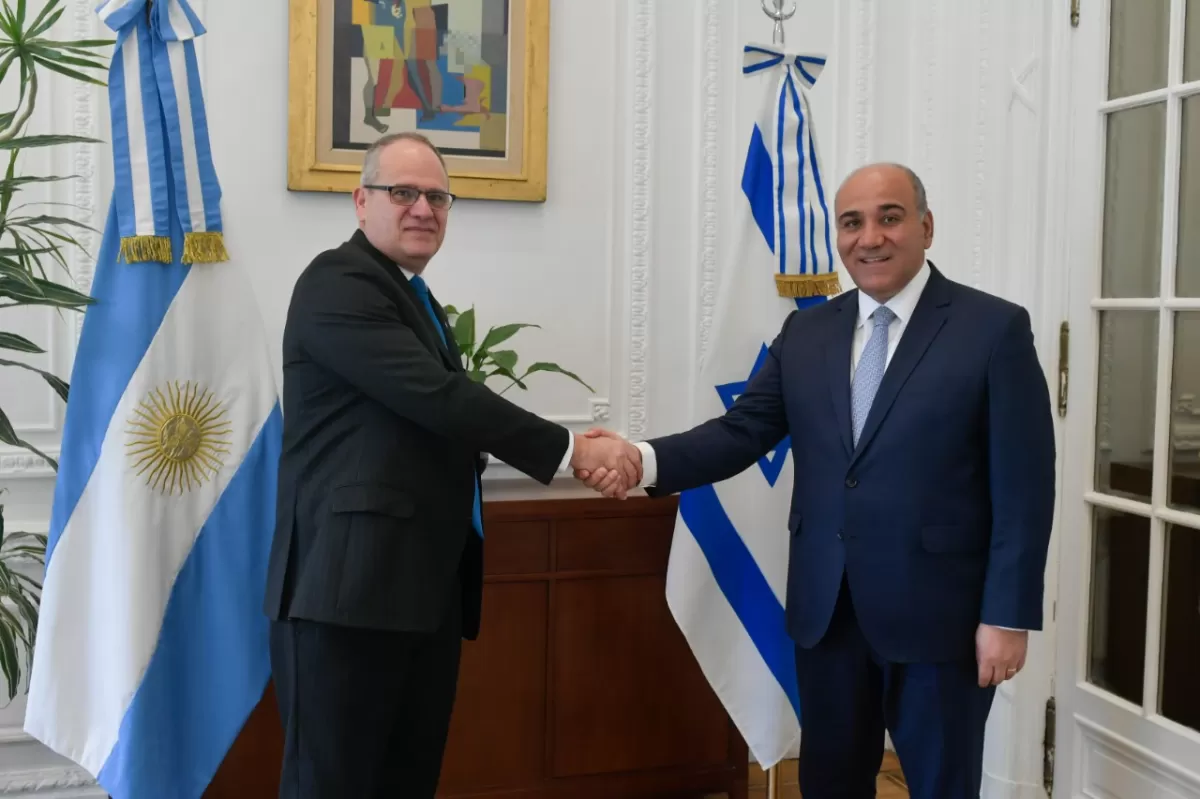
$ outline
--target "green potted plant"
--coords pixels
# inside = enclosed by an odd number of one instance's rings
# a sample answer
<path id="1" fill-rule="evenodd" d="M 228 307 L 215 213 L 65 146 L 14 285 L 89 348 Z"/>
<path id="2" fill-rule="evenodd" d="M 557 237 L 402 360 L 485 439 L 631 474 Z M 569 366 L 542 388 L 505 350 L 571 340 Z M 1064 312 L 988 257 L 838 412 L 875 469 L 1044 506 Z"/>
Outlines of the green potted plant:
<path id="1" fill-rule="evenodd" d="M 92 138 L 70 135 L 28 133 L 26 127 L 38 98 L 40 73 L 45 69 L 84 83 L 106 85 L 86 71 L 108 68 L 95 54 L 96 50 L 112 44 L 111 40 L 55 41 L 45 36 L 63 14 L 62 0 L 48 0 L 35 15 L 27 15 L 26 0 L 4 0 L 0 9 L 0 85 L 14 76 L 19 82 L 15 109 L 0 114 L 0 150 L 8 151 L 8 164 L 0 184 L 0 309 L 35 306 L 81 311 L 93 300 L 73 287 L 65 253 L 67 247 L 81 247 L 70 231 L 91 227 L 70 217 L 35 210 L 46 202 L 20 202 L 20 193 L 38 186 L 70 180 L 78 176 L 47 176 L 20 174 L 16 167 L 21 150 L 100 141 Z M 40 598 L 41 582 L 21 570 L 43 566 L 47 536 L 4 532 L 3 509 L 0 505 L 0 669 L 11 702 L 31 664 Z M 57 462 L 18 436 L 6 413 L 0 407 L 0 444 L 23 448 L 38 455 L 57 471 Z M 0 356 L 0 366 L 37 372 L 65 402 L 69 383 L 55 375 L 19 360 Z M 26 337 L 0 329 L 0 350 L 26 354 L 43 354 L 43 348 Z M 66 282 L 54 280 L 56 270 L 61 270 Z"/>
<path id="2" fill-rule="evenodd" d="M 594 392 L 592 388 L 577 375 L 554 363 L 546 362 L 536 362 L 527 367 L 519 376 L 516 372 L 519 356 L 513 349 L 494 349 L 499 345 L 506 342 L 524 328 L 541 328 L 537 324 L 514 323 L 491 327 L 481 340 L 477 342 L 474 306 L 462 312 L 449 305 L 444 308 L 453 330 L 456 342 L 462 354 L 464 367 L 472 380 L 482 383 L 496 377 L 510 381 L 499 393 L 503 394 L 515 385 L 524 390 L 529 389 L 524 381 L 531 374 L 538 372 L 548 372 L 561 374 L 575 381 Z"/>

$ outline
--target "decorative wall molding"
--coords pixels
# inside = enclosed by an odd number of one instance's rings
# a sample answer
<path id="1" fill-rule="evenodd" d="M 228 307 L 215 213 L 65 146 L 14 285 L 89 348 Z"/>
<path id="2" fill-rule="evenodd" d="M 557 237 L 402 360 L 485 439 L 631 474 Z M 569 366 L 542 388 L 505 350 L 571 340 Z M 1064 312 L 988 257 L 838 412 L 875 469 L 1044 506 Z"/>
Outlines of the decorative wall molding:
<path id="1" fill-rule="evenodd" d="M 1129 795 L 1162 797 L 1162 799 L 1189 799 L 1200 795 L 1200 775 L 1163 758 L 1125 738 L 1101 727 L 1078 714 L 1074 718 L 1079 733 L 1075 761 L 1078 765 L 1077 785 L 1083 796 L 1122 796 Z M 1134 782 L 1141 783 L 1134 794 L 1123 793 L 1121 789 L 1132 787 Z M 1124 774 L 1114 774 L 1118 769 Z"/>
<path id="2" fill-rule="evenodd" d="M 656 0 L 632 0 L 633 28 L 631 39 L 633 67 L 632 72 L 631 190 L 630 207 L 629 284 L 629 402 L 626 435 L 632 439 L 645 438 L 647 426 L 647 400 L 646 396 L 649 298 L 649 263 L 651 255 L 651 229 L 653 122 L 654 41 Z"/>
<path id="3" fill-rule="evenodd" d="M 697 376 L 711 345 L 712 328 L 716 302 L 719 249 L 720 172 L 720 121 L 725 112 L 721 103 L 721 78 L 723 38 L 721 34 L 721 0 L 706 0 L 702 15 L 703 45 L 701 52 L 700 103 L 701 107 L 700 134 L 700 170 L 701 176 L 699 262 L 699 308 L 697 338 Z"/>
<path id="4" fill-rule="evenodd" d="M 971 264 L 968 284 L 979 289 L 984 282 L 985 248 L 987 244 L 988 192 L 989 165 L 992 154 L 990 146 L 993 128 L 989 105 L 991 86 L 991 38 L 992 0 L 976 0 L 979 12 L 976 28 L 976 97 L 974 123 L 974 149 L 971 173 L 973 181 L 972 192 L 972 217 Z"/>
<path id="5" fill-rule="evenodd" d="M 0 774 L 0 796 L 11 797 L 37 797 L 37 799 L 80 799 L 94 797 L 106 797 L 105 792 L 97 787 L 91 775 L 82 768 L 69 766 L 59 766 L 30 770 L 12 771 Z"/>
<path id="6" fill-rule="evenodd" d="M 96 212 L 96 153 L 105 144 L 77 144 L 70 147 L 71 158 L 70 171 L 63 173 L 78 175 L 71 182 L 73 191 L 74 219 L 98 229 L 103 221 Z M 101 126 L 96 115 L 98 100 L 104 89 L 75 80 L 72 90 L 72 131 L 74 135 L 98 138 Z M 94 276 L 94 260 L 98 247 L 97 236 L 90 230 L 80 229 L 73 234 L 83 248 L 73 248 L 68 263 L 78 291 L 89 292 Z M 73 40 L 98 39 L 100 26 L 93 0 L 75 0 L 72 6 Z M 75 342 L 82 333 L 84 313 L 76 313 Z"/>
<path id="7" fill-rule="evenodd" d="M 868 163 L 874 148 L 872 144 L 873 128 L 874 82 L 875 55 L 877 51 L 876 34 L 876 0 L 860 0 L 855 4 L 851 33 L 857 33 L 855 59 L 856 71 L 854 85 L 854 160 L 847 170 Z"/>
<path id="8" fill-rule="evenodd" d="M 915 23 L 921 30 L 914 30 L 914 41 L 924 41 L 924 55 L 923 74 L 920 81 L 923 88 L 920 106 L 920 118 L 918 130 L 913 133 L 919 133 L 919 144 L 913 148 L 913 168 L 918 169 L 924 180 L 932 181 L 938 172 L 935 158 L 938 97 L 946 93 L 946 83 L 939 74 L 941 43 L 939 26 L 945 24 L 940 0 L 927 0 L 924 4 L 925 14 L 913 16 Z"/>
<path id="9" fill-rule="evenodd" d="M 610 420 L 611 412 L 610 403 L 608 399 L 593 398 L 589 402 L 591 409 L 590 421 L 597 423 L 606 423 Z"/>
<path id="10" fill-rule="evenodd" d="M 10 450 L 6 452 L 0 452 L 0 480 L 54 478 L 55 472 L 47 461 L 36 455 L 24 451 Z M 58 447 L 40 449 L 52 458 L 58 459 L 59 451 Z"/>

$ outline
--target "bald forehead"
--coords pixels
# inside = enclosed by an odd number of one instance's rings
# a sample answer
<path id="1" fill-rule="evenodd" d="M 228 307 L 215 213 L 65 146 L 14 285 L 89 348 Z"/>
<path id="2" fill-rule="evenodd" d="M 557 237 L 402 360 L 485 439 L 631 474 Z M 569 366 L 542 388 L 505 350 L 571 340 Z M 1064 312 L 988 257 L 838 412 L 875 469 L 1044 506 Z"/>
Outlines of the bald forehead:
<path id="1" fill-rule="evenodd" d="M 873 164 L 856 169 L 842 183 L 835 198 L 835 208 L 840 212 L 844 208 L 866 204 L 899 205 L 909 210 L 916 210 L 921 204 L 917 180 L 913 174 L 899 165 L 887 164 Z"/>
<path id="2" fill-rule="evenodd" d="M 437 156 L 429 147 L 420 142 L 409 140 L 398 140 L 386 146 L 380 153 L 380 177 L 382 181 L 389 184 L 402 183 L 428 189 L 437 188 L 448 189 L 448 177 Z"/>

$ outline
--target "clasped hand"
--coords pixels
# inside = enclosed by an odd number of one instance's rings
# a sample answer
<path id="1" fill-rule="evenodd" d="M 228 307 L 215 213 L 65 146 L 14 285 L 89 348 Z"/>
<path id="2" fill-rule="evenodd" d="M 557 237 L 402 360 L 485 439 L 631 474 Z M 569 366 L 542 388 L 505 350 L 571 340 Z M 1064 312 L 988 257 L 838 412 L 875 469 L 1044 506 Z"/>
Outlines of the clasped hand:
<path id="1" fill-rule="evenodd" d="M 570 464 L 576 478 L 605 496 L 625 499 L 628 491 L 636 487 L 642 479 L 642 468 L 641 453 L 638 448 L 614 432 L 595 428 L 582 435 L 576 435 L 573 453 Z"/>

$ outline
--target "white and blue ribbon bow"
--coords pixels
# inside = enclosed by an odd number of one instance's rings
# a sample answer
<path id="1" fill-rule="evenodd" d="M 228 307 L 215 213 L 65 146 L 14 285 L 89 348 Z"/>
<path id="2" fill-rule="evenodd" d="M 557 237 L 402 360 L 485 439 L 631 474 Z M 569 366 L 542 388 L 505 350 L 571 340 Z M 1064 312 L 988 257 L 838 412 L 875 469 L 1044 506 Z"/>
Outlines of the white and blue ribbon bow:
<path id="1" fill-rule="evenodd" d="M 123 258 L 128 262 L 149 261 L 172 263 L 169 216 L 173 200 L 184 234 L 183 263 L 225 261 L 228 257 L 223 240 L 220 207 L 221 191 L 212 158 L 205 107 L 194 42 L 206 30 L 187 0 L 105 0 L 96 8 L 100 19 L 118 35 L 109 71 L 109 93 L 111 109 L 115 199 Z"/>
<path id="2" fill-rule="evenodd" d="M 773 220 L 767 239 L 776 258 L 776 285 L 780 296 L 792 298 L 825 297 L 840 293 L 840 284 L 835 268 L 831 230 L 831 198 L 826 191 L 807 92 L 814 86 L 826 64 L 825 56 L 791 54 L 763 45 L 745 45 L 744 50 L 743 74 L 749 76 L 773 69 L 777 71 L 776 101 L 757 122 L 763 140 L 757 143 L 769 149 L 764 155 L 771 161 L 771 211 L 757 209 Z"/>

